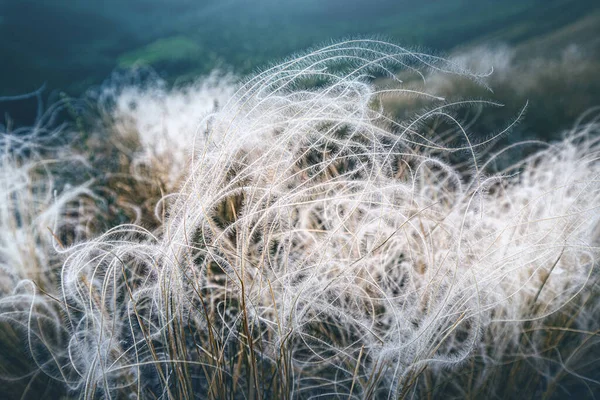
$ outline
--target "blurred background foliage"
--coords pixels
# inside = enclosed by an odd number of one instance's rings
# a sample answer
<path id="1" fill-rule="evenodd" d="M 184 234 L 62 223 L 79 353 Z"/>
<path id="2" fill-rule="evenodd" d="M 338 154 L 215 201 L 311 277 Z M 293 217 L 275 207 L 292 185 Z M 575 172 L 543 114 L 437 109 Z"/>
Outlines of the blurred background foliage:
<path id="1" fill-rule="evenodd" d="M 600 84 L 597 77 L 600 64 L 600 3 L 596 0 L 371 0 L 103 0 L 0 0 L 0 96 L 12 96 L 33 91 L 46 84 L 45 94 L 52 100 L 59 91 L 78 98 L 90 87 L 101 83 L 113 70 L 142 64 L 149 65 L 170 83 L 183 83 L 216 68 L 230 70 L 243 75 L 304 49 L 349 37 L 377 37 L 411 48 L 447 56 L 452 56 L 475 46 L 507 46 L 510 50 L 511 74 L 489 82 L 495 93 L 484 92 L 472 85 L 453 86 L 451 92 L 456 97 L 483 97 L 512 105 L 493 118 L 503 122 L 529 101 L 529 109 L 524 121 L 525 136 L 543 137 L 568 126 L 579 114 L 600 103 Z M 0 102 L 0 113 L 18 125 L 30 123 L 35 118 L 35 107 L 30 100 L 17 102 Z M 487 121 L 482 129 L 499 129 L 494 121 Z M 518 80 L 526 79 L 533 84 L 521 85 Z M 565 59 L 572 52 L 578 56 Z"/>

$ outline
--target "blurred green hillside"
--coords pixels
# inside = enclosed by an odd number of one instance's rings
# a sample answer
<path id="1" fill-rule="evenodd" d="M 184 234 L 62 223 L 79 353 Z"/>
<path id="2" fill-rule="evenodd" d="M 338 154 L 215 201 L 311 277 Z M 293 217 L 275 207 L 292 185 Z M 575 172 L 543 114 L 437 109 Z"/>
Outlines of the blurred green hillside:
<path id="1" fill-rule="evenodd" d="M 537 58 L 559 58 L 565 47 L 575 43 L 585 53 L 586 61 L 599 59 L 600 3 L 596 0 L 438 0 L 425 1 L 405 0 L 288 0 L 221 0 L 106 0 L 101 2 L 85 0 L 0 0 L 0 97 L 30 92 L 46 83 L 46 94 L 62 90 L 72 96 L 79 96 L 89 87 L 100 83 L 116 68 L 147 63 L 170 82 L 190 79 L 216 68 L 225 68 L 243 74 L 304 49 L 334 40 L 359 36 L 379 37 L 405 46 L 422 48 L 426 51 L 448 53 L 455 49 L 483 43 L 504 43 L 517 49 L 515 60 Z M 600 93 L 595 91 L 595 86 L 582 97 L 564 99 L 577 93 L 562 94 L 562 102 L 577 103 L 570 115 L 600 103 Z M 27 122 L 31 115 L 20 115 L 19 105 L 8 105 L 0 103 L 0 112 L 7 112 L 19 122 Z M 585 86 L 588 82 L 577 82 Z"/>
<path id="2" fill-rule="evenodd" d="M 600 7 L 598 1 L 568 0 L 470 0 L 417 1 L 397 0 L 360 1 L 356 0 L 293 0 L 284 2 L 273 0 L 248 1 L 244 0 L 204 1 L 182 0 L 108 0 L 100 2 L 85 0 L 7 0 L 0 3 L 0 50 L 3 61 L 0 65 L 0 95 L 9 95 L 31 91 L 47 81 L 49 87 L 64 90 L 74 95 L 105 78 L 113 68 L 140 62 L 149 63 L 162 73 L 171 77 L 204 73 L 217 66 L 229 66 L 242 73 L 302 49 L 330 40 L 359 35 L 379 35 L 406 46 L 420 46 L 443 51 L 468 42 L 489 38 L 515 44 L 557 30 Z"/>

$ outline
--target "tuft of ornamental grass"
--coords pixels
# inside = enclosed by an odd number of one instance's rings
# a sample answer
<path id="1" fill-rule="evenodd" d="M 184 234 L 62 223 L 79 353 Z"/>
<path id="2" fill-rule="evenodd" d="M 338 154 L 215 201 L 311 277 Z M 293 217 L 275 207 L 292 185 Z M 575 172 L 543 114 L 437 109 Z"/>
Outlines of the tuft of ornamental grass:
<path id="1" fill-rule="evenodd" d="M 538 146 L 538 151 L 498 172 L 496 162 L 508 148 L 492 152 L 490 146 L 516 123 L 484 140 L 475 141 L 455 116 L 456 108 L 490 104 L 485 101 L 448 102 L 427 90 L 427 75 L 433 72 L 465 77 L 479 83 L 483 77 L 452 62 L 375 40 L 352 40 L 326 46 L 272 66 L 239 83 L 215 75 L 191 87 L 169 90 L 159 85 L 115 84 L 95 94 L 100 112 L 85 139 L 85 146 L 71 145 L 89 171 L 89 180 L 63 172 L 59 182 L 74 179 L 70 191 L 57 188 L 51 170 L 41 174 L 38 167 L 52 159 L 65 166 L 55 149 L 22 157 L 3 141 L 2 173 L 11 178 L 1 185 L 5 199 L 2 220 L 6 243 L 23 232 L 32 232 L 11 254 L 31 249 L 39 262 L 19 262 L 1 257 L 2 268 L 14 276 L 2 293 L 0 312 L 5 322 L 25 333 L 22 343 L 34 364 L 29 376 L 47 376 L 73 398 L 251 398 L 488 398 L 589 396 L 598 390 L 598 281 L 600 125 L 593 113 L 582 118 L 560 143 L 524 143 L 520 146 Z M 385 96 L 417 96 L 432 105 L 409 120 L 393 121 L 380 106 Z M 396 81 L 400 69 L 422 80 L 423 88 L 380 89 L 372 79 L 382 75 Z M 54 221 L 49 231 L 41 216 Z M 0 338 L 4 350 L 12 339 Z M 19 175 L 23 183 L 12 189 Z"/>

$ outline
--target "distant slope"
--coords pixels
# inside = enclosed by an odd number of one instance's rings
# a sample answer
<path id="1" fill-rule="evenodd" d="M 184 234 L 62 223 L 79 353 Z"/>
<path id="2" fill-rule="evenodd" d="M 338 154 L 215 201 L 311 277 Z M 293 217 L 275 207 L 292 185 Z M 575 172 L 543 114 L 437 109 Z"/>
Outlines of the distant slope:
<path id="1" fill-rule="evenodd" d="M 251 1 L 141 0 L 92 2 L 88 0 L 21 0 L 0 2 L 0 96 L 27 92 L 47 81 L 49 89 L 60 89 L 76 96 L 91 85 L 100 82 L 118 65 L 130 65 L 138 61 L 149 63 L 162 73 L 171 77 L 190 76 L 207 72 L 216 66 L 225 65 L 243 73 L 305 48 L 333 39 L 359 35 L 381 35 L 405 46 L 422 46 L 436 50 L 448 50 L 458 45 L 483 38 L 518 43 L 560 29 L 584 15 L 600 8 L 597 0 L 456 0 L 430 1 L 398 0 L 361 1 L 357 0 L 292 0 L 284 2 L 276 0 Z"/>

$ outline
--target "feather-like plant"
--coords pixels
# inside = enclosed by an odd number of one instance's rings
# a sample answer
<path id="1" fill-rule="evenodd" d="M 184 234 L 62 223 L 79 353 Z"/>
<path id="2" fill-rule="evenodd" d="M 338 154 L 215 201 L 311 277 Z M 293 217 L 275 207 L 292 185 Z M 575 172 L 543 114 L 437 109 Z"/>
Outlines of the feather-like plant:
<path id="1" fill-rule="evenodd" d="M 17 226 L 36 235 L 10 254 L 29 248 L 40 254 L 44 278 L 52 289 L 38 290 L 40 277 L 25 273 L 39 268 L 6 258 L 1 265 L 15 276 L 2 298 L 2 316 L 29 331 L 27 344 L 40 371 L 63 383 L 70 393 L 83 398 L 394 398 L 440 396 L 463 398 L 509 397 L 523 390 L 553 398 L 585 388 L 590 396 L 597 388 L 599 195 L 599 123 L 591 116 L 582 119 L 560 144 L 527 143 L 541 150 L 501 171 L 491 168 L 507 149 L 492 152 L 488 146 L 515 124 L 483 141 L 474 141 L 456 117 L 456 108 L 492 104 L 483 100 L 451 103 L 427 91 L 427 77 L 432 71 L 479 80 L 484 77 L 446 60 L 375 40 L 352 40 L 327 46 L 276 64 L 235 85 L 229 75 L 219 84 L 215 76 L 189 88 L 169 90 L 159 86 L 123 88 L 100 94 L 101 146 L 119 145 L 130 181 L 109 179 L 81 184 L 49 203 L 54 186 L 51 177 L 24 167 L 38 159 L 14 162 L 14 152 L 6 145 L 1 173 L 17 177 L 10 168 L 18 168 L 23 183 L 16 190 L 2 182 L 8 208 L 2 214 L 3 227 L 18 219 Z M 100 198 L 114 192 L 119 204 L 136 203 L 136 195 L 154 204 L 154 223 L 140 217 L 135 224 L 112 224 L 105 232 L 89 231 L 64 244 L 57 235 L 47 236 L 33 220 L 49 214 L 56 221 L 76 218 L 76 223 L 62 223 L 63 231 L 76 231 L 94 210 L 103 215 L 97 200 L 86 203 L 94 206 L 68 211 L 75 200 Z M 432 105 L 408 121 L 395 121 L 379 106 L 385 96 L 418 96 Z M 400 69 L 422 80 L 422 89 L 403 87 L 396 76 Z M 134 192 L 130 185 L 155 179 L 162 191 Z M 376 88 L 372 79 L 383 74 L 397 83 L 394 89 Z M 30 219 L 24 219 L 14 200 L 32 194 L 23 206 Z M 46 259 L 60 258 L 60 270 Z M 45 197 L 42 208 L 33 204 Z"/>

